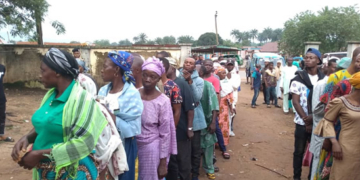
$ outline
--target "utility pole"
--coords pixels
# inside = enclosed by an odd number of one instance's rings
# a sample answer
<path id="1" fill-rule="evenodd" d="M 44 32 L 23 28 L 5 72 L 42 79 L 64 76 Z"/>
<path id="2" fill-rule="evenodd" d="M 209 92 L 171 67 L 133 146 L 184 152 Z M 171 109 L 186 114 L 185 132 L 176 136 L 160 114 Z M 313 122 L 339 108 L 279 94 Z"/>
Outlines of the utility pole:
<path id="1" fill-rule="evenodd" d="M 219 45 L 218 35 L 217 24 L 217 10 L 215 16 L 215 21 L 216 35 L 216 40 L 217 44 L 215 45 Z"/>

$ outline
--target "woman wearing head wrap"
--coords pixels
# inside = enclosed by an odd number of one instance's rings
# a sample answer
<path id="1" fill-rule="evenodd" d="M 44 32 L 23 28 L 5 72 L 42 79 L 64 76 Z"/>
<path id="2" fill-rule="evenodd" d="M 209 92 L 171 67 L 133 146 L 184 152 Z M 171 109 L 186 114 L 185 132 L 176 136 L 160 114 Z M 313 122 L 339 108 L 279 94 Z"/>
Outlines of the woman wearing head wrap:
<path id="1" fill-rule="evenodd" d="M 98 175 L 93 149 L 94 149 L 98 139 L 107 122 L 95 100 L 75 80 L 78 75 L 78 65 L 75 60 L 69 53 L 52 47 L 45 55 L 41 65 L 41 78 L 42 82 L 46 88 L 51 88 L 45 96 L 40 107 L 34 114 L 32 118 L 32 123 L 35 129 L 21 139 L 14 147 L 12 155 L 13 159 L 26 169 L 34 169 L 33 179 L 97 179 Z M 30 143 L 33 143 L 32 151 L 27 152 L 23 158 L 19 157 L 19 152 L 25 150 Z"/>
<path id="2" fill-rule="evenodd" d="M 360 153 L 359 155 L 360 147 L 360 143 L 357 139 L 360 135 L 360 130 L 359 132 L 360 124 L 360 72 L 353 74 L 349 81 L 354 90 L 350 94 L 333 99 L 328 105 L 324 118 L 320 121 L 317 127 L 314 131 L 314 134 L 320 136 L 330 139 L 332 146 L 332 150 L 333 160 L 330 175 L 330 180 L 347 179 L 359 179 L 360 175 L 360 171 L 356 171 L 360 166 Z M 334 125 L 338 119 L 341 123 L 341 130 L 338 136 Z"/>
<path id="3" fill-rule="evenodd" d="M 234 90 L 229 80 L 226 75 L 227 75 L 226 69 L 224 67 L 220 66 L 216 71 L 216 72 L 220 79 L 221 90 L 220 95 L 221 97 L 220 101 L 219 122 L 219 126 L 223 134 L 224 142 L 225 146 L 229 144 L 230 131 L 230 127 L 229 124 L 232 112 L 233 95 L 232 95 Z"/>
<path id="4" fill-rule="evenodd" d="M 104 86 L 99 90 L 98 97 L 103 98 L 103 102 L 109 111 L 115 122 L 118 131 L 125 148 L 129 170 L 117 177 L 121 180 L 135 179 L 135 162 L 137 155 L 137 145 L 135 136 L 141 134 L 141 114 L 143 110 L 143 106 L 139 92 L 133 85 L 134 81 L 130 68 L 131 68 L 133 57 L 130 53 L 122 51 L 110 51 L 105 59 L 105 60 L 101 75 L 104 81 L 110 83 Z"/>
<path id="5" fill-rule="evenodd" d="M 139 179 L 144 180 L 148 180 L 163 179 L 167 174 L 167 162 L 171 154 L 176 155 L 177 153 L 177 147 L 175 127 L 173 117 L 171 105 L 168 97 L 155 88 L 156 84 L 160 79 L 165 70 L 162 63 L 159 59 L 153 57 L 148 59 L 142 66 L 142 82 L 144 87 L 139 90 L 144 106 L 144 110 L 141 117 L 141 134 L 137 136 L 137 142 L 139 150 L 138 154 L 139 162 Z"/>

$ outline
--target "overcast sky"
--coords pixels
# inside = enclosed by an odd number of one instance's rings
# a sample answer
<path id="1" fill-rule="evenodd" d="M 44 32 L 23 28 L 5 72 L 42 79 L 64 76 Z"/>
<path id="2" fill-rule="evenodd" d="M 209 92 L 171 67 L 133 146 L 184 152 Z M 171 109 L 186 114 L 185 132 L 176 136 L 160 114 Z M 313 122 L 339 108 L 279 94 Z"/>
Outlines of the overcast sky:
<path id="1" fill-rule="evenodd" d="M 218 11 L 218 31 L 220 36 L 224 39 L 231 39 L 230 32 L 234 29 L 238 29 L 241 31 L 248 31 L 252 29 L 257 29 L 261 32 L 265 27 L 278 28 L 283 28 L 284 23 L 289 19 L 294 17 L 297 13 L 308 10 L 315 12 L 321 10 L 324 6 L 334 7 L 354 5 L 360 1 L 356 0 L 327 1 L 313 0 L 295 0 L 297 1 L 269 0 L 244 1 L 236 0 L 139 0 L 48 0 L 50 5 L 48 13 L 43 24 L 44 42 L 69 42 L 73 40 L 82 42 L 93 41 L 99 39 L 107 39 L 111 42 L 116 42 L 127 38 L 132 41 L 132 38 L 143 32 L 147 34 L 150 39 L 171 35 L 177 37 L 183 35 L 190 35 L 197 39 L 202 33 L 209 32 L 215 32 L 214 17 L 216 11 Z M 58 20 L 66 26 L 66 34 L 62 35 L 56 35 L 55 31 L 49 23 L 54 20 Z M 1 29 L 0 35 L 7 40 L 7 29 Z"/>

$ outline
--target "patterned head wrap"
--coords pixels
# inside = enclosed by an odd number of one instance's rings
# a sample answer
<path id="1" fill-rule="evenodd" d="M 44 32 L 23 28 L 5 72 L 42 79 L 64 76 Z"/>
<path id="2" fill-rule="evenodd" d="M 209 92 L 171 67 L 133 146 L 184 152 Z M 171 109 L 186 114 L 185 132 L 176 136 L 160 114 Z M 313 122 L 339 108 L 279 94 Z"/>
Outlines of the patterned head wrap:
<path id="1" fill-rule="evenodd" d="M 215 74 L 218 74 L 219 72 L 226 71 L 226 70 L 223 66 L 219 66 L 215 71 Z"/>
<path id="2" fill-rule="evenodd" d="M 70 76 L 74 79 L 76 79 L 79 73 L 78 66 L 78 65 L 74 57 L 70 54 L 64 51 L 62 51 L 56 48 L 50 48 L 48 52 L 47 51 L 43 59 L 43 62 L 50 68 L 61 75 Z"/>
<path id="3" fill-rule="evenodd" d="M 142 66 L 142 70 L 145 71 L 143 70 L 148 70 L 152 71 L 156 73 L 160 76 L 164 73 L 165 73 L 165 69 L 162 62 L 157 58 L 153 57 L 151 57 L 147 59 Z"/>
<path id="4" fill-rule="evenodd" d="M 135 84 L 135 80 L 133 76 L 132 75 L 131 67 L 134 59 L 133 55 L 130 54 L 130 53 L 123 51 L 112 51 L 108 52 L 108 57 L 118 66 L 124 71 L 123 82 L 125 83 L 126 81 L 132 83 L 134 86 Z"/>
<path id="5" fill-rule="evenodd" d="M 349 80 L 349 81 L 351 85 L 352 86 L 356 89 L 360 89 L 360 72 L 356 72 L 358 73 L 353 74 Z"/>

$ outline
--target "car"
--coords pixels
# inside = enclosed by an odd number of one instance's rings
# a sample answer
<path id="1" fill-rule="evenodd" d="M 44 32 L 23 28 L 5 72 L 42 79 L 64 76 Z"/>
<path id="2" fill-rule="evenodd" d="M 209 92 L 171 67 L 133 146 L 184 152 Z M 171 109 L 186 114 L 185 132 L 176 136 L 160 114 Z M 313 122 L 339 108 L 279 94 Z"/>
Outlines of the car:
<path id="1" fill-rule="evenodd" d="M 265 67 L 265 63 L 264 63 L 266 59 L 270 60 L 276 67 L 278 60 L 280 60 L 282 61 L 282 65 L 285 66 L 285 59 L 280 55 L 273 53 L 260 53 L 262 52 L 253 54 L 253 57 L 251 61 L 251 71 L 252 73 L 255 69 L 255 66 L 258 64 L 262 65 L 261 66 L 261 68 L 263 68 Z"/>

